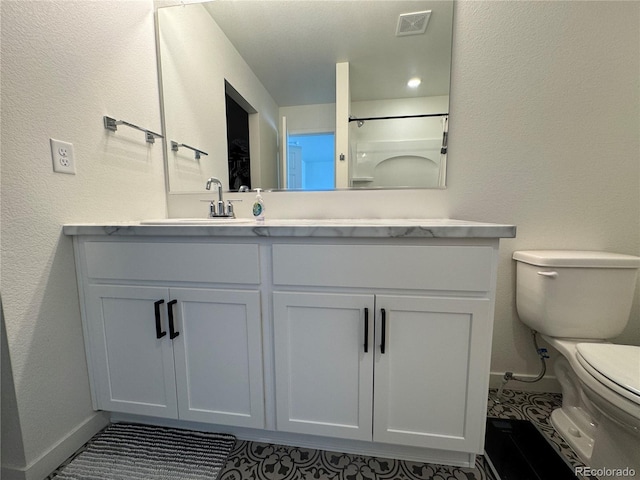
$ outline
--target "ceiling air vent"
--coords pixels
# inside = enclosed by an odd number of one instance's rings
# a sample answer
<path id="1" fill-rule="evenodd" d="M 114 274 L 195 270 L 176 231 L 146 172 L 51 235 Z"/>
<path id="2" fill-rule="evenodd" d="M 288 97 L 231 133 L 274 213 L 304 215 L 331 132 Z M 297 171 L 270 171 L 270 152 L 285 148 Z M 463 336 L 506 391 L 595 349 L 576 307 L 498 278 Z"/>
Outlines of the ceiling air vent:
<path id="1" fill-rule="evenodd" d="M 399 15 L 396 32 L 396 36 L 416 35 L 425 33 L 431 13 L 431 9 L 427 11 L 423 11 L 403 14 Z"/>

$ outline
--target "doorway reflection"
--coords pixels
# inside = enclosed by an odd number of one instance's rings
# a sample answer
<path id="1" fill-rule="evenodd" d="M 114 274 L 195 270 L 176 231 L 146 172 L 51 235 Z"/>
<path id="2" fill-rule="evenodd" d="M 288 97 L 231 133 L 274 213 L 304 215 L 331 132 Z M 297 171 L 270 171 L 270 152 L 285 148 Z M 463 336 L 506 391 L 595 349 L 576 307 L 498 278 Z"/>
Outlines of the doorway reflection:
<path id="1" fill-rule="evenodd" d="M 232 98 L 226 94 L 227 143 L 228 160 L 229 190 L 237 191 L 242 186 L 247 186 L 250 190 L 251 186 L 249 136 L 249 114 Z"/>

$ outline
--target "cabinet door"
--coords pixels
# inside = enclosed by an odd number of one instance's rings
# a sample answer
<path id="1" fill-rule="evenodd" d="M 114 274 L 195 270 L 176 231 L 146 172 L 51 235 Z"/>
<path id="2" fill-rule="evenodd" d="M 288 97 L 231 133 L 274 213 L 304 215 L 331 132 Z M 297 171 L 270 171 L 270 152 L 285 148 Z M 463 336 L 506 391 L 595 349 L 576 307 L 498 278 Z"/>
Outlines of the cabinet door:
<path id="1" fill-rule="evenodd" d="M 174 340 L 174 347 L 179 410 L 179 419 L 229 425 L 264 428 L 264 406 L 260 301 L 260 294 L 256 291 L 247 291 L 171 288 L 170 295 L 178 301 L 173 307 L 176 329 L 180 333 Z"/>
<path id="2" fill-rule="evenodd" d="M 489 314 L 491 302 L 487 299 L 455 298 L 440 298 L 376 295 L 376 335 L 374 440 L 382 442 L 481 453 L 486 407 L 487 373 L 490 353 L 491 327 Z M 380 352 L 384 334 L 385 352 Z M 382 311 L 386 318 L 383 326 Z"/>
<path id="3" fill-rule="evenodd" d="M 166 334 L 158 338 L 156 327 L 156 309 L 158 313 L 158 325 L 163 332 L 167 330 L 166 303 L 154 305 L 157 301 L 166 301 L 168 292 L 166 288 L 151 287 L 90 285 L 88 289 L 88 307 L 87 311 L 91 361 L 97 396 L 96 401 L 99 409 L 119 412 L 171 418 L 177 418 L 177 406 L 172 342 Z"/>
<path id="4" fill-rule="evenodd" d="M 281 431 L 321 435 L 352 439 L 371 440 L 373 377 L 373 309 L 374 297 L 370 295 L 355 295 L 276 292 L 273 296 L 275 351 L 277 429 Z M 365 311 L 371 317 L 366 328 Z M 364 351 L 365 341 L 368 348 Z"/>

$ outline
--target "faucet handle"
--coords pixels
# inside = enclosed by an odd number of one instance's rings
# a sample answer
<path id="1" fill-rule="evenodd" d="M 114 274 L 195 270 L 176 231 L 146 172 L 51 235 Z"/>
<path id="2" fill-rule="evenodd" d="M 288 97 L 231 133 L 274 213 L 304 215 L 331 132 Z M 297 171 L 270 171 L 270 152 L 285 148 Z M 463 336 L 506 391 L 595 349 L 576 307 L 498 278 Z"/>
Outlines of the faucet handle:
<path id="1" fill-rule="evenodd" d="M 242 200 L 237 200 L 233 199 L 235 200 L 227 200 L 227 204 L 226 206 L 227 210 L 227 214 L 230 218 L 231 217 L 235 218 L 234 207 L 233 202 L 242 202 Z"/>
<path id="2" fill-rule="evenodd" d="M 209 203 L 209 218 L 217 216 L 216 213 L 216 201 L 214 200 L 210 200 L 200 199 L 200 202 L 205 202 Z"/>

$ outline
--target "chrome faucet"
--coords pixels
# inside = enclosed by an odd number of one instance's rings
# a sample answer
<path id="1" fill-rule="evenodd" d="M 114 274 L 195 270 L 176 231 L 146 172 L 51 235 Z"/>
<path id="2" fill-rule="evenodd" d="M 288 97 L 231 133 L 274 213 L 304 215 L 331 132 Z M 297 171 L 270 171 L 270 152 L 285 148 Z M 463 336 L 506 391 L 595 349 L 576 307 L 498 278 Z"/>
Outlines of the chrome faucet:
<path id="1" fill-rule="evenodd" d="M 218 201 L 211 200 L 209 215 L 210 218 L 227 217 L 235 218 L 232 202 L 227 200 L 226 206 L 223 199 L 223 188 L 222 183 L 217 177 L 210 177 L 206 183 L 206 189 L 211 190 L 212 183 L 217 187 L 218 195 Z"/>
<path id="2" fill-rule="evenodd" d="M 222 201 L 222 185 L 221 181 L 217 178 L 216 177 L 212 177 L 207 180 L 206 187 L 207 190 L 211 190 L 211 185 L 215 183 L 218 189 L 218 201 Z"/>

